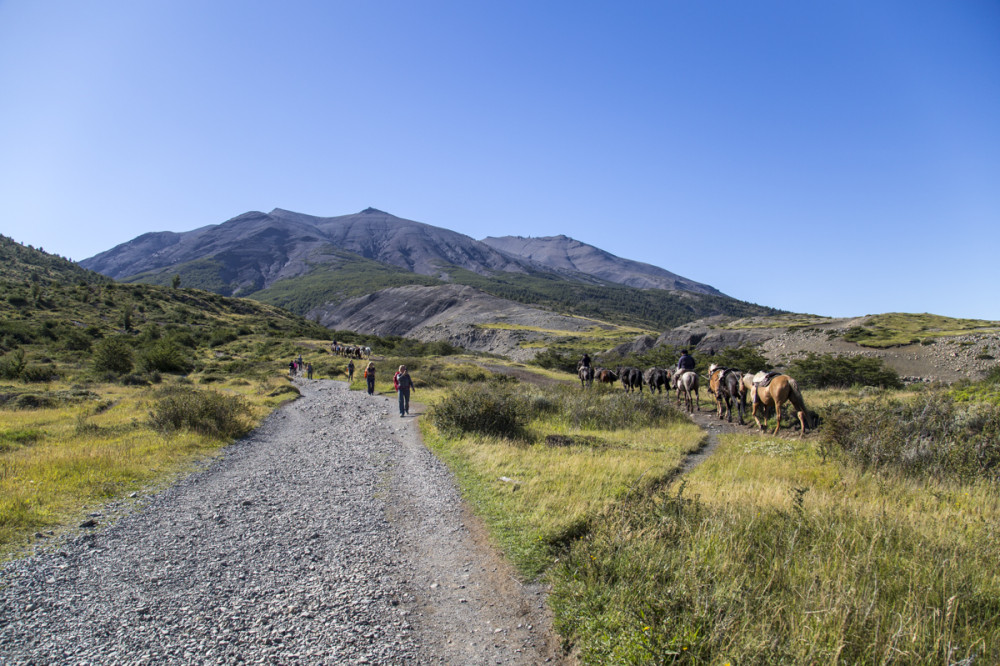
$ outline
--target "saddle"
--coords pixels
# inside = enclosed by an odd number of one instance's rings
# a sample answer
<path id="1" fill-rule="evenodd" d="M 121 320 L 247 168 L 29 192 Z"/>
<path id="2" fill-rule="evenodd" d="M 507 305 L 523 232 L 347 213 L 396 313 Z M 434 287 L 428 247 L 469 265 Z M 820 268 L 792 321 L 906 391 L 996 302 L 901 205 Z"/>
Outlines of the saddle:
<path id="1" fill-rule="evenodd" d="M 756 374 L 753 379 L 753 383 L 755 386 L 768 387 L 773 377 L 780 375 L 782 373 L 775 371 L 766 372 L 762 371 Z"/>

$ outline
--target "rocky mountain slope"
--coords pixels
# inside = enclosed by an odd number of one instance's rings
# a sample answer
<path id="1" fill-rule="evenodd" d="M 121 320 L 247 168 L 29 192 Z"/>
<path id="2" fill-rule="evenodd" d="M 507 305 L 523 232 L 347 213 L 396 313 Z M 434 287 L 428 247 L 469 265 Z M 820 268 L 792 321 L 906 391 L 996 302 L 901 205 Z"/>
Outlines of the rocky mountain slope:
<path id="1" fill-rule="evenodd" d="M 721 316 L 698 320 L 666 331 L 656 339 L 644 338 L 623 351 L 644 351 L 661 344 L 692 348 L 696 354 L 709 354 L 727 348 L 747 345 L 758 347 L 774 368 L 783 368 L 792 360 L 814 353 L 880 358 L 907 382 L 953 382 L 962 379 L 980 379 L 987 371 L 996 366 L 1000 357 L 1000 322 L 979 322 L 968 320 L 950 320 L 929 315 L 871 315 L 853 318 L 831 318 L 806 315 L 783 315 L 775 317 L 736 318 Z M 903 343 L 876 347 L 859 344 L 851 339 L 853 333 L 879 327 L 884 319 L 890 316 L 916 322 L 933 318 L 939 327 L 924 326 L 922 331 Z"/>
<path id="2" fill-rule="evenodd" d="M 716 288 L 683 277 L 656 266 L 618 257 L 596 247 L 563 235 L 544 237 L 522 237 L 518 236 L 488 237 L 481 241 L 499 251 L 518 258 L 529 260 L 540 266 L 553 270 L 583 273 L 614 283 L 645 289 L 677 290 L 698 293 L 722 295 Z"/>

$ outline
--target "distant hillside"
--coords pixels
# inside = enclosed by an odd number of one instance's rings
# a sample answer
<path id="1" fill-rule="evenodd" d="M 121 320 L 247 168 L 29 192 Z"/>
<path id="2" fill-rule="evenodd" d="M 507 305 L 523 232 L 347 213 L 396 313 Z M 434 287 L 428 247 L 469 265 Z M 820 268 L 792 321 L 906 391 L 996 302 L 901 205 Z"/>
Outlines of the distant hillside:
<path id="1" fill-rule="evenodd" d="M 570 271 L 590 275 L 609 282 L 644 289 L 677 290 L 723 296 L 717 289 L 682 277 L 656 266 L 618 257 L 591 245 L 586 244 L 564 235 L 525 238 L 520 236 L 486 237 L 482 242 L 510 256 L 529 260 L 541 267 L 559 271 Z"/>
<path id="2" fill-rule="evenodd" d="M 214 293 L 192 289 L 179 289 L 141 284 L 127 285 L 115 283 L 107 277 L 82 268 L 66 259 L 45 253 L 0 236 L 0 349 L 0 353 L 35 345 L 45 346 L 47 355 L 74 357 L 89 349 L 93 341 L 126 329 L 139 330 L 150 326 L 181 327 L 192 333 L 226 330 L 243 330 L 269 336 L 326 336 L 325 330 L 300 316 L 270 305 L 246 299 L 224 297 Z"/>

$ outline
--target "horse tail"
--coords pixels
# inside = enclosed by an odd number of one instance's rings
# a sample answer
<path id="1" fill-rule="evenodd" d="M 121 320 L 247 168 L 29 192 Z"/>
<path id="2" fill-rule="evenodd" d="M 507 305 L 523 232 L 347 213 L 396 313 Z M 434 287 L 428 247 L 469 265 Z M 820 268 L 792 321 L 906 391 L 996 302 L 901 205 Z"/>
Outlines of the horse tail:
<path id="1" fill-rule="evenodd" d="M 795 379 L 790 377 L 789 377 L 788 381 L 790 389 L 789 399 L 797 411 L 804 412 L 805 419 L 809 421 L 809 414 L 804 403 L 804 399 Z"/>

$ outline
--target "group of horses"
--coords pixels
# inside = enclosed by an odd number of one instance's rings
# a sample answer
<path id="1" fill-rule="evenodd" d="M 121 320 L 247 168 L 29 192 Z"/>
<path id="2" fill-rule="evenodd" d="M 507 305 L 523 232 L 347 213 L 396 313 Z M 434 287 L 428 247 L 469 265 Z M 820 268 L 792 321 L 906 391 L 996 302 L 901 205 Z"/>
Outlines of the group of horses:
<path id="1" fill-rule="evenodd" d="M 369 359 L 372 352 L 371 348 L 366 346 L 344 345 L 333 343 L 331 346 L 331 354 L 354 359 Z"/>
<path id="2" fill-rule="evenodd" d="M 773 434 L 777 434 L 781 426 L 782 406 L 789 401 L 794 406 L 800 425 L 800 437 L 804 435 L 807 420 L 811 420 L 808 427 L 813 427 L 812 417 L 807 410 L 801 393 L 795 380 L 787 375 L 771 372 L 745 373 L 711 364 L 708 371 L 708 390 L 715 398 L 718 418 L 732 422 L 732 412 L 735 407 L 740 425 L 745 425 L 744 416 L 748 399 L 751 406 L 751 415 L 762 432 L 765 428 L 770 411 L 776 413 L 777 421 Z M 700 411 L 699 376 L 695 371 L 672 368 L 650 367 L 644 374 L 636 367 L 620 366 L 614 370 L 600 367 L 595 368 L 579 364 L 578 373 L 582 388 L 589 388 L 595 382 L 612 385 L 620 380 L 625 391 L 631 392 L 637 389 L 641 392 L 644 384 L 653 392 L 668 392 L 673 389 L 677 391 L 676 403 L 679 407 L 683 396 L 687 412 Z"/>

